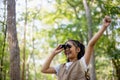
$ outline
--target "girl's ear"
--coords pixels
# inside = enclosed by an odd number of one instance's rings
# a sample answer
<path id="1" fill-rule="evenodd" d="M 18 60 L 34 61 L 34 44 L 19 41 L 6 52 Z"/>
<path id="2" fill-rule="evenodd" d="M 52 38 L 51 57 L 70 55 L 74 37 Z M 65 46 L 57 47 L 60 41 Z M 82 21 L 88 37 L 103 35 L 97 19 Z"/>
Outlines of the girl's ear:
<path id="1" fill-rule="evenodd" d="M 77 48 L 76 51 L 78 54 L 80 52 L 80 48 Z"/>

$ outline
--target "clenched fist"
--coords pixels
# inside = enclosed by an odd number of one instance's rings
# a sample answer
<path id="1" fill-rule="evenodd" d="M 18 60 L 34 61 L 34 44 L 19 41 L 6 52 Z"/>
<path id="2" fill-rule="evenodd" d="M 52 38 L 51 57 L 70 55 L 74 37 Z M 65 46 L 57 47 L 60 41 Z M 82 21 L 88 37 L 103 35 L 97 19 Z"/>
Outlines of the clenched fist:
<path id="1" fill-rule="evenodd" d="M 112 20 L 111 19 L 109 16 L 105 16 L 103 24 L 104 27 L 108 27 L 110 24 Z"/>

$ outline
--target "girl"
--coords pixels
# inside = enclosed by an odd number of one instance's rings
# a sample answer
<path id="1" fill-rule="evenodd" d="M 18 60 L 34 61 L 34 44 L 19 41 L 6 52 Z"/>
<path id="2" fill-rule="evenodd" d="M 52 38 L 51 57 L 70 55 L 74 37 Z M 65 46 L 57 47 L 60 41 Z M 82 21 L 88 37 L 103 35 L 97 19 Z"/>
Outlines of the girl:
<path id="1" fill-rule="evenodd" d="M 109 16 L 105 16 L 102 28 L 97 32 L 89 42 L 87 47 L 85 51 L 84 47 L 85 48 L 83 44 L 76 40 L 69 40 L 63 45 L 61 45 L 57 46 L 46 60 L 43 66 L 42 65 L 42 70 L 40 70 L 44 73 L 47 73 L 56 74 L 58 78 L 58 80 L 86 80 L 85 73 L 85 72 L 87 69 L 88 63 L 89 65 L 90 60 L 93 50 L 94 46 L 97 41 L 101 36 L 108 26 L 110 25 L 111 21 L 110 17 Z M 59 66 L 50 67 L 51 62 L 55 56 L 61 52 L 61 51 L 65 51 L 64 52 L 68 60 L 66 63 L 58 65 Z"/>

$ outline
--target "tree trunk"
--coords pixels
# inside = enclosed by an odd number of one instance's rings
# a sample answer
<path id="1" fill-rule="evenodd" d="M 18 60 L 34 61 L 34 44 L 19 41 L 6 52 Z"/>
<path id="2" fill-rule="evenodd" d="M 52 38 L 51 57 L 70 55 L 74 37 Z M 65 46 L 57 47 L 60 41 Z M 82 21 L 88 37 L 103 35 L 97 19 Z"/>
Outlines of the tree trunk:
<path id="1" fill-rule="evenodd" d="M 36 16 L 36 14 L 33 18 L 33 22 L 32 31 L 33 29 L 32 34 L 32 56 L 34 69 L 34 80 L 37 80 L 36 75 L 36 68 L 34 55 L 34 48 L 35 50 L 34 45 L 34 22 L 35 24 L 34 20 Z"/>
<path id="2" fill-rule="evenodd" d="M 30 72 L 29 70 L 29 66 L 31 54 L 31 52 L 29 57 L 28 55 L 28 59 L 26 63 L 26 80 L 29 80 L 29 76 Z"/>
<path id="3" fill-rule="evenodd" d="M 85 9 L 87 22 L 88 26 L 88 42 L 92 37 L 92 19 L 90 9 L 88 5 L 86 0 L 83 0 L 83 4 Z M 95 66 L 95 59 L 94 54 L 92 54 L 90 62 L 90 76 L 91 80 L 96 80 Z"/>
<path id="4" fill-rule="evenodd" d="M 22 40 L 24 40 L 23 44 L 24 42 L 23 49 L 23 59 L 22 72 L 22 80 L 25 80 L 26 74 L 25 75 L 26 69 L 25 70 L 26 60 L 26 55 L 25 57 L 26 51 L 26 32 L 27 20 L 27 0 L 25 0 L 25 5 L 26 3 L 25 8 L 26 11 L 25 12 L 25 17 L 24 30 L 24 39 Z"/>
<path id="5" fill-rule="evenodd" d="M 15 0 L 7 0 L 7 25 L 8 29 L 7 27 L 8 35 L 8 40 L 10 55 L 10 80 L 20 80 L 20 54 L 19 51 L 20 53 L 19 49 L 17 37 L 16 26 L 16 12 L 15 14 L 16 10 L 16 4 Z"/>

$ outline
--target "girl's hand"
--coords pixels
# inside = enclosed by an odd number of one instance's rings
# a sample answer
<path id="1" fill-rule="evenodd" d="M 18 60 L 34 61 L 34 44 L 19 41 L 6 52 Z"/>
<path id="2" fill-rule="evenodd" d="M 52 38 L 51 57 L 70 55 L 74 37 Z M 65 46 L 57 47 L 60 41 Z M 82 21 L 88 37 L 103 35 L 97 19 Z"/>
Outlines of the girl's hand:
<path id="1" fill-rule="evenodd" d="M 42 67 L 41 72 L 46 73 L 56 74 L 56 71 L 53 66 L 52 68 L 50 65 L 55 55 L 61 52 L 64 48 L 60 47 L 62 46 L 60 45 L 56 47 L 52 54 L 51 53 L 49 57 L 48 55 L 48 57 L 44 63 Z"/>
<path id="2" fill-rule="evenodd" d="M 59 53 L 65 49 L 60 47 L 62 46 L 60 45 L 58 46 L 57 46 L 53 52 L 54 55 L 55 53 L 55 55 Z"/>
<path id="3" fill-rule="evenodd" d="M 104 27 L 108 27 L 109 26 L 111 22 L 111 18 L 109 16 L 105 16 L 103 24 Z"/>

